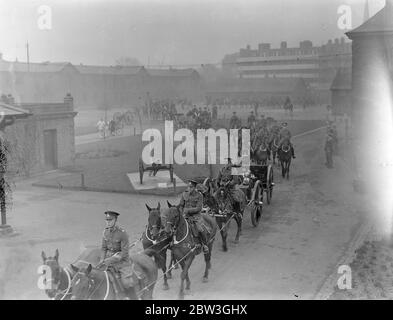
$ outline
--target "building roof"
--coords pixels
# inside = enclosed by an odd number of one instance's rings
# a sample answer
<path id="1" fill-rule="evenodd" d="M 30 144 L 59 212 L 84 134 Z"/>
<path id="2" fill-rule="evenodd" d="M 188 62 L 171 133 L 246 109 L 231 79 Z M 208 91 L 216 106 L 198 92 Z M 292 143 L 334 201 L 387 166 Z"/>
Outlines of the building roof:
<path id="1" fill-rule="evenodd" d="M 7 104 L 1 101 L 0 102 L 0 113 L 4 112 L 4 115 L 7 116 L 25 117 L 31 113 L 27 110 L 23 109 L 22 108 Z"/>
<path id="2" fill-rule="evenodd" d="M 335 77 L 331 85 L 330 90 L 351 90 L 352 86 L 352 77 L 351 70 L 348 68 L 340 68 L 337 72 Z"/>
<path id="3" fill-rule="evenodd" d="M 393 0 L 386 0 L 386 5 L 372 17 L 366 21 L 358 27 L 346 33 L 346 35 L 350 38 L 354 36 L 365 34 L 386 33 L 393 33 Z"/>
<path id="4" fill-rule="evenodd" d="M 39 72 L 43 73 L 50 72 L 59 72 L 63 70 L 67 66 L 72 66 L 72 64 L 68 62 L 61 62 L 49 63 L 51 62 L 35 63 L 17 62 L 13 62 L 2 60 L 0 60 L 0 71 L 17 72 Z"/>
<path id="5" fill-rule="evenodd" d="M 194 73 L 198 73 L 197 72 L 196 70 L 191 68 L 185 69 L 175 69 L 171 68 L 167 69 L 149 69 L 148 67 L 147 72 L 152 76 L 160 76 L 175 77 L 179 76 L 180 77 L 186 77 L 190 76 Z"/>
<path id="6" fill-rule="evenodd" d="M 288 93 L 293 92 L 300 87 L 306 88 L 304 80 L 300 78 L 263 78 L 259 79 L 240 79 L 226 80 L 219 83 L 208 85 L 208 92 L 255 92 L 278 93 Z"/>
<path id="7" fill-rule="evenodd" d="M 82 74 L 110 74 L 115 75 L 119 74 L 128 75 L 135 75 L 141 71 L 141 70 L 145 70 L 143 66 L 105 66 L 83 65 L 75 65 L 75 68 Z"/>

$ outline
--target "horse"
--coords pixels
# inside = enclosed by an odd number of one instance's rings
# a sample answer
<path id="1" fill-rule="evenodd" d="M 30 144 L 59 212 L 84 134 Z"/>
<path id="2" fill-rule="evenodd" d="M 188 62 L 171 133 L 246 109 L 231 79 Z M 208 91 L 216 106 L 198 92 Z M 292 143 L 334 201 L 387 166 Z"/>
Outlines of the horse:
<path id="1" fill-rule="evenodd" d="M 272 139 L 270 144 L 270 148 L 272 153 L 273 164 L 275 164 L 276 156 L 278 157 L 279 142 L 279 138 L 278 134 L 275 134 Z"/>
<path id="2" fill-rule="evenodd" d="M 181 282 L 178 296 L 180 300 L 184 299 L 184 280 L 186 280 L 186 290 L 190 290 L 191 282 L 189 278 L 188 271 L 196 255 L 198 255 L 201 251 L 201 247 L 198 248 L 192 232 L 190 232 L 190 227 L 189 223 L 181 212 L 178 206 L 173 206 L 167 201 L 169 207 L 167 210 L 166 232 L 173 236 L 173 241 L 172 250 L 175 258 L 181 266 L 182 270 L 181 275 Z M 208 244 L 209 252 L 204 253 L 205 263 L 205 269 L 203 278 L 203 282 L 207 282 L 208 280 L 209 269 L 211 268 L 211 255 L 213 243 L 216 234 L 217 226 L 213 218 L 203 214 L 204 225 L 208 230 L 209 232 L 207 236 L 208 240 Z"/>
<path id="3" fill-rule="evenodd" d="M 167 280 L 172 278 L 171 269 L 167 272 L 166 262 L 167 258 L 167 251 L 169 248 L 171 241 L 170 237 L 168 237 L 164 230 L 166 219 L 166 217 L 162 216 L 160 208 L 160 204 L 159 202 L 157 208 L 151 208 L 146 204 L 145 204 L 149 214 L 148 219 L 148 224 L 146 228 L 145 232 L 142 233 L 141 241 L 144 249 L 151 249 L 155 250 L 160 258 L 155 261 L 159 269 L 162 269 L 164 280 L 163 289 L 168 291 L 169 287 Z M 173 256 L 171 253 L 171 260 L 169 265 L 170 267 L 173 265 Z"/>
<path id="4" fill-rule="evenodd" d="M 75 273 L 71 283 L 72 293 L 71 300 L 115 300 L 119 299 L 118 291 L 115 284 L 111 279 L 113 276 L 108 269 L 101 269 L 94 267 L 90 264 L 85 268 L 79 268 L 71 264 L 71 267 Z M 141 253 L 135 254 L 130 257 L 134 264 L 139 267 L 145 278 L 133 287 L 133 294 L 129 295 L 127 298 L 135 300 L 139 298 L 143 300 L 151 300 L 152 298 L 154 287 L 158 277 L 158 269 L 155 263 L 151 257 L 157 255 L 154 250 L 148 249 Z"/>
<path id="5" fill-rule="evenodd" d="M 270 152 L 268 144 L 266 143 L 264 139 L 262 141 L 257 148 L 254 149 L 256 150 L 252 150 L 252 157 L 257 164 L 267 165 L 267 161 L 270 156 Z"/>
<path id="6" fill-rule="evenodd" d="M 45 278 L 46 283 L 44 284 L 46 285 L 50 284 L 48 289 L 44 289 L 47 296 L 53 300 L 61 300 L 70 299 L 71 297 L 70 288 L 71 290 L 71 276 L 70 271 L 64 268 L 59 265 L 59 252 L 57 248 L 53 257 L 47 257 L 44 251 L 42 251 L 41 256 L 43 261 L 43 265 L 47 266 L 50 270 L 50 279 Z M 48 276 L 45 270 L 45 277 Z"/>
<path id="7" fill-rule="evenodd" d="M 54 300 L 66 300 L 70 299 L 72 294 L 71 287 L 71 281 L 75 274 L 71 268 L 61 267 L 59 263 L 59 252 L 57 248 L 53 257 L 47 257 L 44 251 L 42 251 L 41 255 L 44 265 L 50 267 L 50 279 L 46 279 L 46 283 L 51 283 L 50 288 L 45 290 L 48 297 Z M 82 252 L 82 253 L 73 264 L 81 267 L 84 265 L 91 263 L 98 263 L 101 253 L 101 249 L 97 247 L 92 248 L 88 248 Z"/>
<path id="8" fill-rule="evenodd" d="M 281 164 L 282 172 L 282 177 L 285 178 L 289 179 L 289 170 L 291 162 L 292 156 L 290 143 L 288 139 L 285 139 L 282 144 L 278 151 L 279 160 Z"/>
<path id="9" fill-rule="evenodd" d="M 236 220 L 238 229 L 234 243 L 239 243 L 239 237 L 241 233 L 242 216 L 234 211 L 231 202 L 232 201 L 228 199 L 232 197 L 229 190 L 228 193 L 222 186 L 217 193 L 218 197 L 216 199 L 209 189 L 205 189 L 205 192 L 203 192 L 204 200 L 204 205 L 207 209 L 207 213 L 214 217 L 219 228 L 222 240 L 222 248 L 225 253 L 228 249 L 227 248 L 227 238 L 229 226 L 232 219 Z"/>

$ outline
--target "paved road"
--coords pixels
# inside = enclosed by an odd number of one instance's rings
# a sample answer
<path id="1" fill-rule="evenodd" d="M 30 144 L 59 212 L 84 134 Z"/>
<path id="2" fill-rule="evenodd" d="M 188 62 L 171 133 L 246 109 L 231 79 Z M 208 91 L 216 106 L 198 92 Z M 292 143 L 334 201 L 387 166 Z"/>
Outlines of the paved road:
<path id="1" fill-rule="evenodd" d="M 325 169 L 322 149 L 323 133 L 318 131 L 312 134 L 301 137 L 296 141 L 297 157 L 293 164 L 289 181 L 282 181 L 276 169 L 275 174 L 276 185 L 272 205 L 266 207 L 265 215 L 257 228 L 252 228 L 249 215 L 245 217 L 243 234 L 238 245 L 229 242 L 229 252 L 221 252 L 220 238 L 216 241 L 213 251 L 213 265 L 208 283 L 201 283 L 203 257 L 198 257 L 191 268 L 192 292 L 186 298 L 205 299 L 255 299 L 274 298 L 303 299 L 312 298 L 341 255 L 362 220 L 358 210 L 361 204 L 360 200 L 352 191 L 352 177 L 345 163 L 337 158 L 335 169 Z M 86 192 L 77 192 L 35 188 L 26 183 L 17 184 L 14 196 L 14 206 L 9 216 L 9 223 L 21 234 L 12 238 L 0 240 L 0 299 L 46 299 L 44 293 L 37 288 L 37 268 L 41 263 L 40 252 L 44 249 L 49 256 L 58 247 L 60 251 L 60 263 L 70 263 L 88 245 L 99 244 L 104 224 L 103 210 L 111 209 L 121 212 L 120 224 L 128 230 L 131 240 L 138 239 L 146 223 L 147 215 L 145 203 L 154 206 L 159 200 L 163 206 L 166 199 L 149 196 Z M 177 294 L 179 272 L 175 270 L 170 291 L 161 291 L 161 280 L 157 284 L 155 298 L 175 299 Z M 233 240 L 235 228 L 233 223 L 230 236 Z"/>

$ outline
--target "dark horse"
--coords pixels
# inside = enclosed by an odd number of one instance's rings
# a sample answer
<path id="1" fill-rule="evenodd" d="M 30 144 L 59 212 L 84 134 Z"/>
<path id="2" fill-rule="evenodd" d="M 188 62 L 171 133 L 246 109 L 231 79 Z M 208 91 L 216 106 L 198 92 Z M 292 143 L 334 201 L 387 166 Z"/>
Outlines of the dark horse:
<path id="1" fill-rule="evenodd" d="M 259 146 L 254 150 L 252 152 L 252 159 L 258 164 L 266 165 L 267 163 L 267 161 L 270 156 L 270 152 L 268 144 L 263 140 Z"/>
<path id="2" fill-rule="evenodd" d="M 278 151 L 278 156 L 281 164 L 282 172 L 282 177 L 285 178 L 289 179 L 289 170 L 292 158 L 291 147 L 288 139 L 285 139 L 282 144 Z"/>
<path id="3" fill-rule="evenodd" d="M 75 274 L 72 280 L 72 300 L 115 300 L 119 298 L 114 282 L 110 279 L 114 278 L 107 269 L 94 268 L 90 263 L 86 268 L 78 268 L 72 264 L 71 266 Z M 151 300 L 152 298 L 154 287 L 158 277 L 158 269 L 155 263 L 151 257 L 157 253 L 153 250 L 148 249 L 141 253 L 135 254 L 130 257 L 134 264 L 140 269 L 144 276 L 144 280 L 133 287 L 134 291 L 133 296 L 127 298 L 136 299 Z"/>
<path id="4" fill-rule="evenodd" d="M 167 259 L 167 250 L 171 248 L 169 248 L 171 242 L 171 238 L 167 236 L 167 235 L 164 229 L 165 225 L 166 217 L 162 216 L 160 208 L 160 204 L 159 202 L 157 208 L 150 208 L 146 203 L 146 207 L 148 210 L 149 215 L 148 218 L 148 224 L 145 231 L 142 235 L 142 244 L 144 249 L 152 249 L 156 251 L 160 259 L 155 261 L 158 267 L 163 270 L 164 280 L 163 289 L 168 291 L 169 287 L 167 280 L 172 278 L 171 267 L 168 272 L 167 271 L 166 263 Z M 174 263 L 172 258 L 169 267 Z"/>
<path id="5" fill-rule="evenodd" d="M 169 209 L 168 209 L 166 225 L 166 232 L 173 236 L 173 241 L 172 250 L 175 258 L 181 266 L 182 270 L 181 275 L 181 281 L 179 293 L 179 299 L 184 299 L 184 280 L 186 280 L 186 290 L 190 289 L 191 282 L 189 278 L 188 271 L 196 255 L 197 255 L 201 252 L 201 248 L 197 246 L 197 243 L 192 233 L 190 224 L 183 215 L 177 206 L 173 206 L 168 202 Z M 207 215 L 203 214 L 204 225 L 208 232 L 207 236 L 209 252 L 204 254 L 205 262 L 205 270 L 203 278 L 204 283 L 208 281 L 208 271 L 211 267 L 211 255 L 213 243 L 216 234 L 217 226 L 213 218 Z"/>
<path id="6" fill-rule="evenodd" d="M 226 190 L 224 186 L 220 188 L 217 194 L 217 199 L 214 195 L 215 191 L 211 190 L 212 184 L 215 184 L 207 182 L 206 185 L 208 186 L 203 192 L 204 206 L 206 209 L 206 213 L 214 217 L 219 228 L 222 239 L 222 248 L 225 253 L 228 249 L 227 248 L 227 238 L 229 226 L 232 219 L 235 219 L 238 228 L 235 240 L 235 244 L 239 242 L 239 237 L 241 233 L 242 217 L 241 213 L 233 211 L 232 196 L 230 190 Z"/>
<path id="7" fill-rule="evenodd" d="M 277 163 L 275 162 L 276 156 L 278 157 L 279 142 L 279 138 L 278 134 L 274 134 L 270 144 L 270 149 L 272 153 L 272 156 L 273 164 Z"/>
<path id="8" fill-rule="evenodd" d="M 57 300 L 66 300 L 70 299 L 72 295 L 71 284 L 72 279 L 76 273 L 71 268 L 65 267 L 61 267 L 59 263 L 59 252 L 57 248 L 54 257 L 47 257 L 44 251 L 42 251 L 41 256 L 43 261 L 43 265 L 48 266 L 50 274 L 49 275 L 45 272 L 46 283 L 47 289 L 44 290 L 50 299 Z M 86 265 L 90 263 L 96 264 L 100 260 L 101 250 L 100 248 L 95 247 L 93 248 L 87 248 L 77 259 L 73 264 L 80 267 Z"/>

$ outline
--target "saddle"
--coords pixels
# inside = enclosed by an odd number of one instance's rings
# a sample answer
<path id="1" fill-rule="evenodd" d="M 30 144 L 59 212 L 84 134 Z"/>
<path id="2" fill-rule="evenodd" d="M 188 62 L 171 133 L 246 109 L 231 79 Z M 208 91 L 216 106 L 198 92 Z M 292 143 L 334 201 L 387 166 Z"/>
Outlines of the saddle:
<path id="1" fill-rule="evenodd" d="M 113 286 L 116 294 L 119 299 L 123 299 L 126 295 L 126 289 L 133 287 L 137 291 L 143 288 L 144 284 L 145 276 L 141 267 L 139 266 L 130 259 L 130 266 L 124 266 L 120 268 L 115 266 L 110 266 L 107 270 L 109 279 Z"/>

